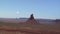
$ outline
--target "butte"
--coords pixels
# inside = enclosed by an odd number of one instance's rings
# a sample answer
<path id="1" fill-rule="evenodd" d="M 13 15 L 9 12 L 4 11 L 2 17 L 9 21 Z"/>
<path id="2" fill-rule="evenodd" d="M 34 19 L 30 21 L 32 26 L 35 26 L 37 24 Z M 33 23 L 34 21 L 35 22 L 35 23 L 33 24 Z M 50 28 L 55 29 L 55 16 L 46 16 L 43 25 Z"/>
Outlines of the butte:
<path id="1" fill-rule="evenodd" d="M 31 14 L 29 19 L 24 23 L 28 24 L 41 24 L 34 18 L 33 14 Z"/>

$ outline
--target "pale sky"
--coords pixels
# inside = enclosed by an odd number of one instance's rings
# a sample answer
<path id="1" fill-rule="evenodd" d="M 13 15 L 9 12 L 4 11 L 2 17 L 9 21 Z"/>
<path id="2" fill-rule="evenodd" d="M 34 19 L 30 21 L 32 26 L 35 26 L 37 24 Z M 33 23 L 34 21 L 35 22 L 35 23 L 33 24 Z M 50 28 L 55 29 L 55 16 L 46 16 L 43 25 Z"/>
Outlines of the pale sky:
<path id="1" fill-rule="evenodd" d="M 60 0 L 0 0 L 0 18 L 14 18 L 18 17 L 19 18 L 24 17 L 28 18 L 30 15 L 31 14 L 33 13 L 35 18 L 39 18 L 52 19 L 60 19 Z"/>

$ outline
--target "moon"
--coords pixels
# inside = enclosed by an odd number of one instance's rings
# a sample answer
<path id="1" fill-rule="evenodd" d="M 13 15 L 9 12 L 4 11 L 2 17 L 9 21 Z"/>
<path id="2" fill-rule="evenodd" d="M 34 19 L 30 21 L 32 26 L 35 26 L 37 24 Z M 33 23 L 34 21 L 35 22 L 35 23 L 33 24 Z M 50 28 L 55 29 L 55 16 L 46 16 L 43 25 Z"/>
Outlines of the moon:
<path id="1" fill-rule="evenodd" d="M 19 18 L 19 13 L 21 12 L 17 11 L 16 12 L 16 18 Z"/>
<path id="2" fill-rule="evenodd" d="M 17 11 L 16 14 L 19 14 L 19 11 Z"/>

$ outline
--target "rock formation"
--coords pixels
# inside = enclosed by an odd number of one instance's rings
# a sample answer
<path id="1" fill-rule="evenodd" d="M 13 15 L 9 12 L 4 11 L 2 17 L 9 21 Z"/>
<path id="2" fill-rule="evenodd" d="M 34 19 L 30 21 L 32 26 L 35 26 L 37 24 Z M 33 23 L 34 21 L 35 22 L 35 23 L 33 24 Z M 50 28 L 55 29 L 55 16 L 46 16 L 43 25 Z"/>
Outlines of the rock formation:
<path id="1" fill-rule="evenodd" d="M 34 17 L 32 13 L 30 17 L 26 22 L 26 24 L 39 24 L 34 18 Z"/>

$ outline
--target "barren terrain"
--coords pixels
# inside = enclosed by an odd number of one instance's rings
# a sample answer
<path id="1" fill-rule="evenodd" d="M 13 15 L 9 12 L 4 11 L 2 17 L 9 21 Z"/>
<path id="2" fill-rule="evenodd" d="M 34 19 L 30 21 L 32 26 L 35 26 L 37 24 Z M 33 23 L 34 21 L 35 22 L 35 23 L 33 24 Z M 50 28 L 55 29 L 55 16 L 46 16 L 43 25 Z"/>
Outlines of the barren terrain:
<path id="1" fill-rule="evenodd" d="M 60 34 L 60 29 L 59 25 L 47 25 L 43 24 L 37 25 L 39 24 L 34 25 L 30 24 L 25 24 L 13 23 L 0 23 L 0 34 Z"/>

